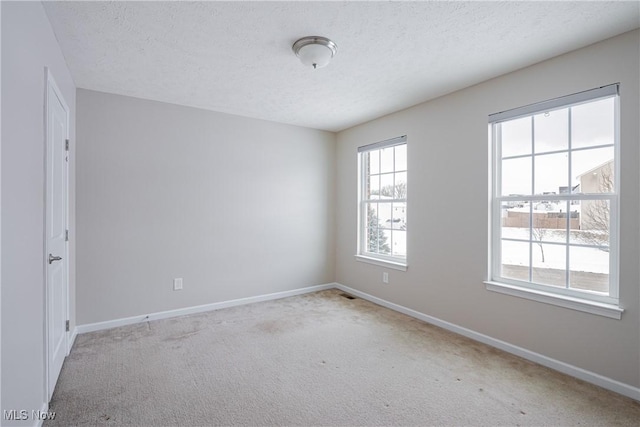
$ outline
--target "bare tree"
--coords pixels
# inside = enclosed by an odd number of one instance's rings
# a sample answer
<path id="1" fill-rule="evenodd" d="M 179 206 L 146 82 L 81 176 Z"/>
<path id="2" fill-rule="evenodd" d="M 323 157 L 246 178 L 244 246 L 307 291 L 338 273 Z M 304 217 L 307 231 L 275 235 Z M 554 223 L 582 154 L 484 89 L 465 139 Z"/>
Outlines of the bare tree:
<path id="1" fill-rule="evenodd" d="M 536 243 L 539 247 L 541 252 L 542 262 L 545 263 L 545 257 L 543 243 L 542 243 L 548 231 L 548 229 L 540 227 L 540 222 L 534 215 L 534 226 L 531 230 L 532 236 Z"/>
<path id="2" fill-rule="evenodd" d="M 395 190 L 394 198 L 397 199 L 406 199 L 407 195 L 407 186 L 406 182 L 400 182 L 395 185 L 394 191 Z"/>
<path id="3" fill-rule="evenodd" d="M 406 199 L 407 191 L 407 186 L 406 182 L 399 182 L 394 186 L 390 185 L 383 187 L 380 191 L 380 195 L 397 199 Z"/>

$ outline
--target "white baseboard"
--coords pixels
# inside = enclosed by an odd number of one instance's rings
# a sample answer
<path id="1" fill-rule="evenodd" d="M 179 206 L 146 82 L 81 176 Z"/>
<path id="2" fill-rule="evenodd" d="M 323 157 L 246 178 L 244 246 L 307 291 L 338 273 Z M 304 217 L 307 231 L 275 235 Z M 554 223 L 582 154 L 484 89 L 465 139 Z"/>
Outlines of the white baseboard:
<path id="1" fill-rule="evenodd" d="M 629 385 L 526 349 L 414 310 L 385 300 L 338 283 L 330 283 L 321 285 L 233 300 L 148 314 L 77 326 L 74 330 L 71 340 L 71 346 L 77 335 L 146 321 L 163 319 L 215 310 L 258 302 L 278 299 L 335 288 L 339 289 L 374 303 L 472 339 L 574 377 L 634 399 L 640 401 L 640 388 Z"/>
<path id="2" fill-rule="evenodd" d="M 68 356 L 72 348 L 76 338 L 78 334 L 78 327 L 76 326 L 71 333 L 71 335 L 68 342 L 67 350 L 67 354 Z"/>
<path id="3" fill-rule="evenodd" d="M 43 424 L 45 420 L 39 419 L 33 419 L 34 423 L 33 425 L 36 427 L 41 427 Z M 45 402 L 42 407 L 40 411 L 40 413 L 48 413 L 49 408 L 47 402 Z M 32 413 L 29 413 L 29 416 L 32 416 Z"/>
<path id="4" fill-rule="evenodd" d="M 518 356 L 552 369 L 631 398 L 640 401 L 640 388 L 629 385 L 598 374 L 566 363 L 494 338 L 414 310 L 385 300 L 346 286 L 336 282 L 336 288 L 374 303 L 434 325 L 469 338 Z"/>
<path id="5" fill-rule="evenodd" d="M 79 325 L 75 328 L 73 340 L 75 335 L 118 327 L 143 322 L 199 313 L 231 307 L 259 302 L 278 299 L 335 288 L 337 284 L 333 283 L 313 286 L 251 297 L 244 298 L 220 302 L 190 307 L 147 314 L 88 324 Z"/>

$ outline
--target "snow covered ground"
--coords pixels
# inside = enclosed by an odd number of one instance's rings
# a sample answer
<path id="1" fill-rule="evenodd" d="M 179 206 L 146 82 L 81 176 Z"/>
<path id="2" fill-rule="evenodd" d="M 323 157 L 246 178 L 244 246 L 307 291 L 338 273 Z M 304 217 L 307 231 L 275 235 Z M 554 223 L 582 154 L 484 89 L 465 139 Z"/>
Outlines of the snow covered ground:
<path id="1" fill-rule="evenodd" d="M 600 249 L 570 246 L 569 251 L 570 270 L 574 271 L 609 274 L 609 253 Z M 540 244 L 534 239 L 532 247 L 533 267 L 564 270 L 566 266 L 566 245 Z M 530 246 L 528 242 L 502 241 L 502 264 L 524 266 L 529 266 L 529 250 Z M 502 227 L 502 238 L 529 240 L 529 228 Z M 566 242 L 566 230 L 546 230 L 543 239 L 545 241 L 562 243 Z M 587 243 L 582 239 L 580 230 L 572 230 L 570 234 L 570 242 L 580 244 Z M 542 251 L 544 251 L 544 262 L 542 262 Z"/>

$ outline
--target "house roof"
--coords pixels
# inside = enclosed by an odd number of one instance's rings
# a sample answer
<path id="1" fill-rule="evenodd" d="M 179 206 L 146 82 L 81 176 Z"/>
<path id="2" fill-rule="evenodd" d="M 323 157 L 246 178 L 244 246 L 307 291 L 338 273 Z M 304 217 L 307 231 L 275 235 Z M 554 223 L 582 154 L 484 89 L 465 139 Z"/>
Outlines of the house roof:
<path id="1" fill-rule="evenodd" d="M 581 174 L 577 175 L 577 178 L 579 178 L 585 175 L 591 174 L 600 169 L 606 165 L 613 163 L 613 159 L 609 159 L 611 160 L 606 161 L 591 169 Z"/>

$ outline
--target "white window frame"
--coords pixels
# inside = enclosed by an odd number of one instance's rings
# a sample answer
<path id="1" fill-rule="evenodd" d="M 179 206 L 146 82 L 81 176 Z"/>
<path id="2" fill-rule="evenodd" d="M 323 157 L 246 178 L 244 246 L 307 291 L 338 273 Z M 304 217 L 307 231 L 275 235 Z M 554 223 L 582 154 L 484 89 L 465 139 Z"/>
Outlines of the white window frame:
<path id="1" fill-rule="evenodd" d="M 408 151 L 407 139 L 406 135 L 394 138 L 359 147 L 358 148 L 358 234 L 358 238 L 356 260 L 380 266 L 402 271 L 406 271 L 408 267 L 407 259 L 408 253 L 404 257 L 368 252 L 366 238 L 367 232 L 364 228 L 366 223 L 367 204 L 373 202 L 373 200 L 364 199 L 366 180 L 366 170 L 363 166 L 363 154 L 368 152 L 401 145 L 407 145 Z M 390 199 L 384 203 L 404 202 L 407 205 L 407 196 L 403 199 Z M 408 218 L 408 208 L 404 215 Z M 407 171 L 408 176 L 408 166 Z"/>
<path id="2" fill-rule="evenodd" d="M 613 318 L 620 319 L 623 310 L 619 305 L 619 213 L 620 188 L 619 121 L 619 83 L 598 88 L 495 114 L 489 115 L 489 131 L 491 147 L 491 160 L 489 245 L 488 279 L 485 283 L 488 290 L 498 292 Z M 574 193 L 549 195 L 505 196 L 501 195 L 501 148 L 498 135 L 499 123 L 598 100 L 606 98 L 614 98 L 614 193 L 592 194 Z M 502 277 L 501 273 L 501 215 L 502 203 L 516 201 L 554 200 L 570 202 L 572 200 L 608 200 L 610 204 L 609 279 L 609 294 L 605 294 L 574 289 L 568 287 L 562 288 Z M 558 151 L 570 153 L 584 149 L 594 149 L 600 146 L 573 149 L 571 145 L 571 132 L 569 138 L 567 150 Z M 566 241 L 563 245 L 569 246 L 579 246 Z M 569 225 L 567 225 L 567 238 L 569 238 Z M 571 177 L 571 161 L 568 168 Z M 532 168 L 532 180 L 536 169 Z M 567 256 L 567 270 L 570 261 Z M 611 147 L 610 143 L 601 147 Z M 535 157 L 535 150 L 530 154 Z"/>

